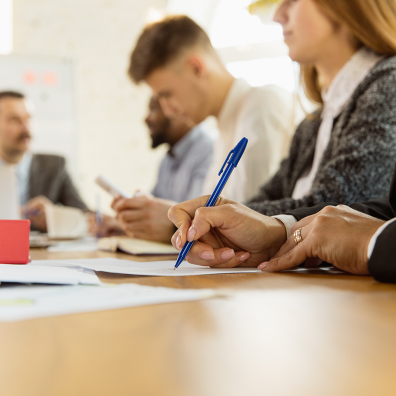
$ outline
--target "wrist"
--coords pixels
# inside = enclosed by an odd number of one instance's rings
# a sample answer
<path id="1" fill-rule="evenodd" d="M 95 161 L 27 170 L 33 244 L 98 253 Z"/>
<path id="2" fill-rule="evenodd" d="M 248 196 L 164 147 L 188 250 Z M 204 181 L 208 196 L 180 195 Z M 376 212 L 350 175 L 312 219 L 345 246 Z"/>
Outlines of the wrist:
<path id="1" fill-rule="evenodd" d="M 269 252 L 270 258 L 276 255 L 282 246 L 286 243 L 287 239 L 287 230 L 285 224 L 280 220 L 276 218 L 270 218 L 269 225 L 270 232 L 267 234 L 271 235 L 271 246 Z"/>

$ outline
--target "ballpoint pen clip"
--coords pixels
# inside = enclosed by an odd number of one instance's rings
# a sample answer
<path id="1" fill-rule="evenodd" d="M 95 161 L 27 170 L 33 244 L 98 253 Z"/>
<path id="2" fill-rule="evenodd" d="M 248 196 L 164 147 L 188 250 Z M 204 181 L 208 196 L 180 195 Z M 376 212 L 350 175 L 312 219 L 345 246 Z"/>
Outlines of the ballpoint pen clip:
<path id="1" fill-rule="evenodd" d="M 231 156 L 234 152 L 234 148 L 228 155 L 218 175 L 219 177 L 223 172 L 224 168 L 229 160 Z"/>

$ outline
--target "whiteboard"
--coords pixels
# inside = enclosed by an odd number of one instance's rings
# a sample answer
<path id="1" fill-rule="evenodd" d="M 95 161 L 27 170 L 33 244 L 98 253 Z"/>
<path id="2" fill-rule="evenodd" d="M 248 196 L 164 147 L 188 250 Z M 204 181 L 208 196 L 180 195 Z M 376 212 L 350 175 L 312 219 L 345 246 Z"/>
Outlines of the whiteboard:
<path id="1" fill-rule="evenodd" d="M 75 92 L 73 66 L 72 60 L 48 57 L 15 55 L 0 56 L 0 91 L 7 90 L 13 90 L 21 92 L 31 99 L 35 108 L 32 127 L 33 138 L 32 145 L 32 152 L 39 153 L 56 154 L 66 157 L 68 169 L 75 180 L 77 176 L 77 154 L 76 145 L 77 123 L 75 107 Z"/>

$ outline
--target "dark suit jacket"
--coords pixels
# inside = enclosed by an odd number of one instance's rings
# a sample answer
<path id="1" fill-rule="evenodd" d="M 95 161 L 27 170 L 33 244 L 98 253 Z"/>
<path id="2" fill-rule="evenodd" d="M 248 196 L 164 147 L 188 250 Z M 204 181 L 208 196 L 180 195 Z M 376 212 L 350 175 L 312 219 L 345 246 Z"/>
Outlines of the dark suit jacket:
<path id="1" fill-rule="evenodd" d="M 378 281 L 385 282 L 396 283 L 396 222 L 391 224 L 382 232 L 378 238 L 372 255 L 368 263 L 368 268 L 371 275 Z M 389 196 L 387 196 L 364 203 L 353 203 L 350 207 L 361 212 L 382 220 L 388 221 L 396 217 L 396 167 L 395 167 L 391 184 Z M 326 206 L 331 205 L 336 206 L 336 203 L 324 203 L 313 207 L 296 209 L 287 213 L 294 216 L 298 221 L 306 217 L 318 212 Z"/>
<path id="2" fill-rule="evenodd" d="M 81 198 L 70 177 L 66 169 L 65 163 L 65 159 L 62 157 L 51 155 L 45 155 L 37 154 L 33 156 L 30 169 L 29 182 L 29 191 L 28 198 L 30 199 L 40 195 L 43 195 L 56 204 L 78 208 L 85 210 L 89 210 Z"/>

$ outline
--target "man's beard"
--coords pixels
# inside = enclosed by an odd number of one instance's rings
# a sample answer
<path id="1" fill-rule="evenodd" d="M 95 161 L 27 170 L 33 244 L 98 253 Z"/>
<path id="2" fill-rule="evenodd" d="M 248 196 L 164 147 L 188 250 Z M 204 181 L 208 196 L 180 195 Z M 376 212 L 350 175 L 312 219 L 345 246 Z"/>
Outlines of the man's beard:
<path id="1" fill-rule="evenodd" d="M 8 147 L 8 151 L 10 155 L 14 156 L 15 155 L 19 155 L 23 154 L 26 150 L 22 150 L 15 145 L 11 146 L 13 147 Z M 15 140 L 15 143 L 19 144 L 20 143 L 25 139 L 29 139 L 29 144 L 32 138 L 32 137 L 30 133 L 24 132 Z"/>
<path id="2" fill-rule="evenodd" d="M 154 149 L 163 144 L 168 142 L 167 141 L 166 136 L 167 134 L 165 129 L 162 129 L 161 132 L 160 132 L 155 135 L 151 137 L 152 141 L 152 143 L 151 147 Z"/>
<path id="3" fill-rule="evenodd" d="M 168 132 L 170 128 L 171 123 L 169 119 L 165 119 L 159 126 L 159 122 L 157 125 L 157 129 L 153 135 L 151 135 L 152 143 L 152 147 L 153 149 L 163 144 L 168 143 Z M 148 125 L 152 127 L 155 125 Z"/>

